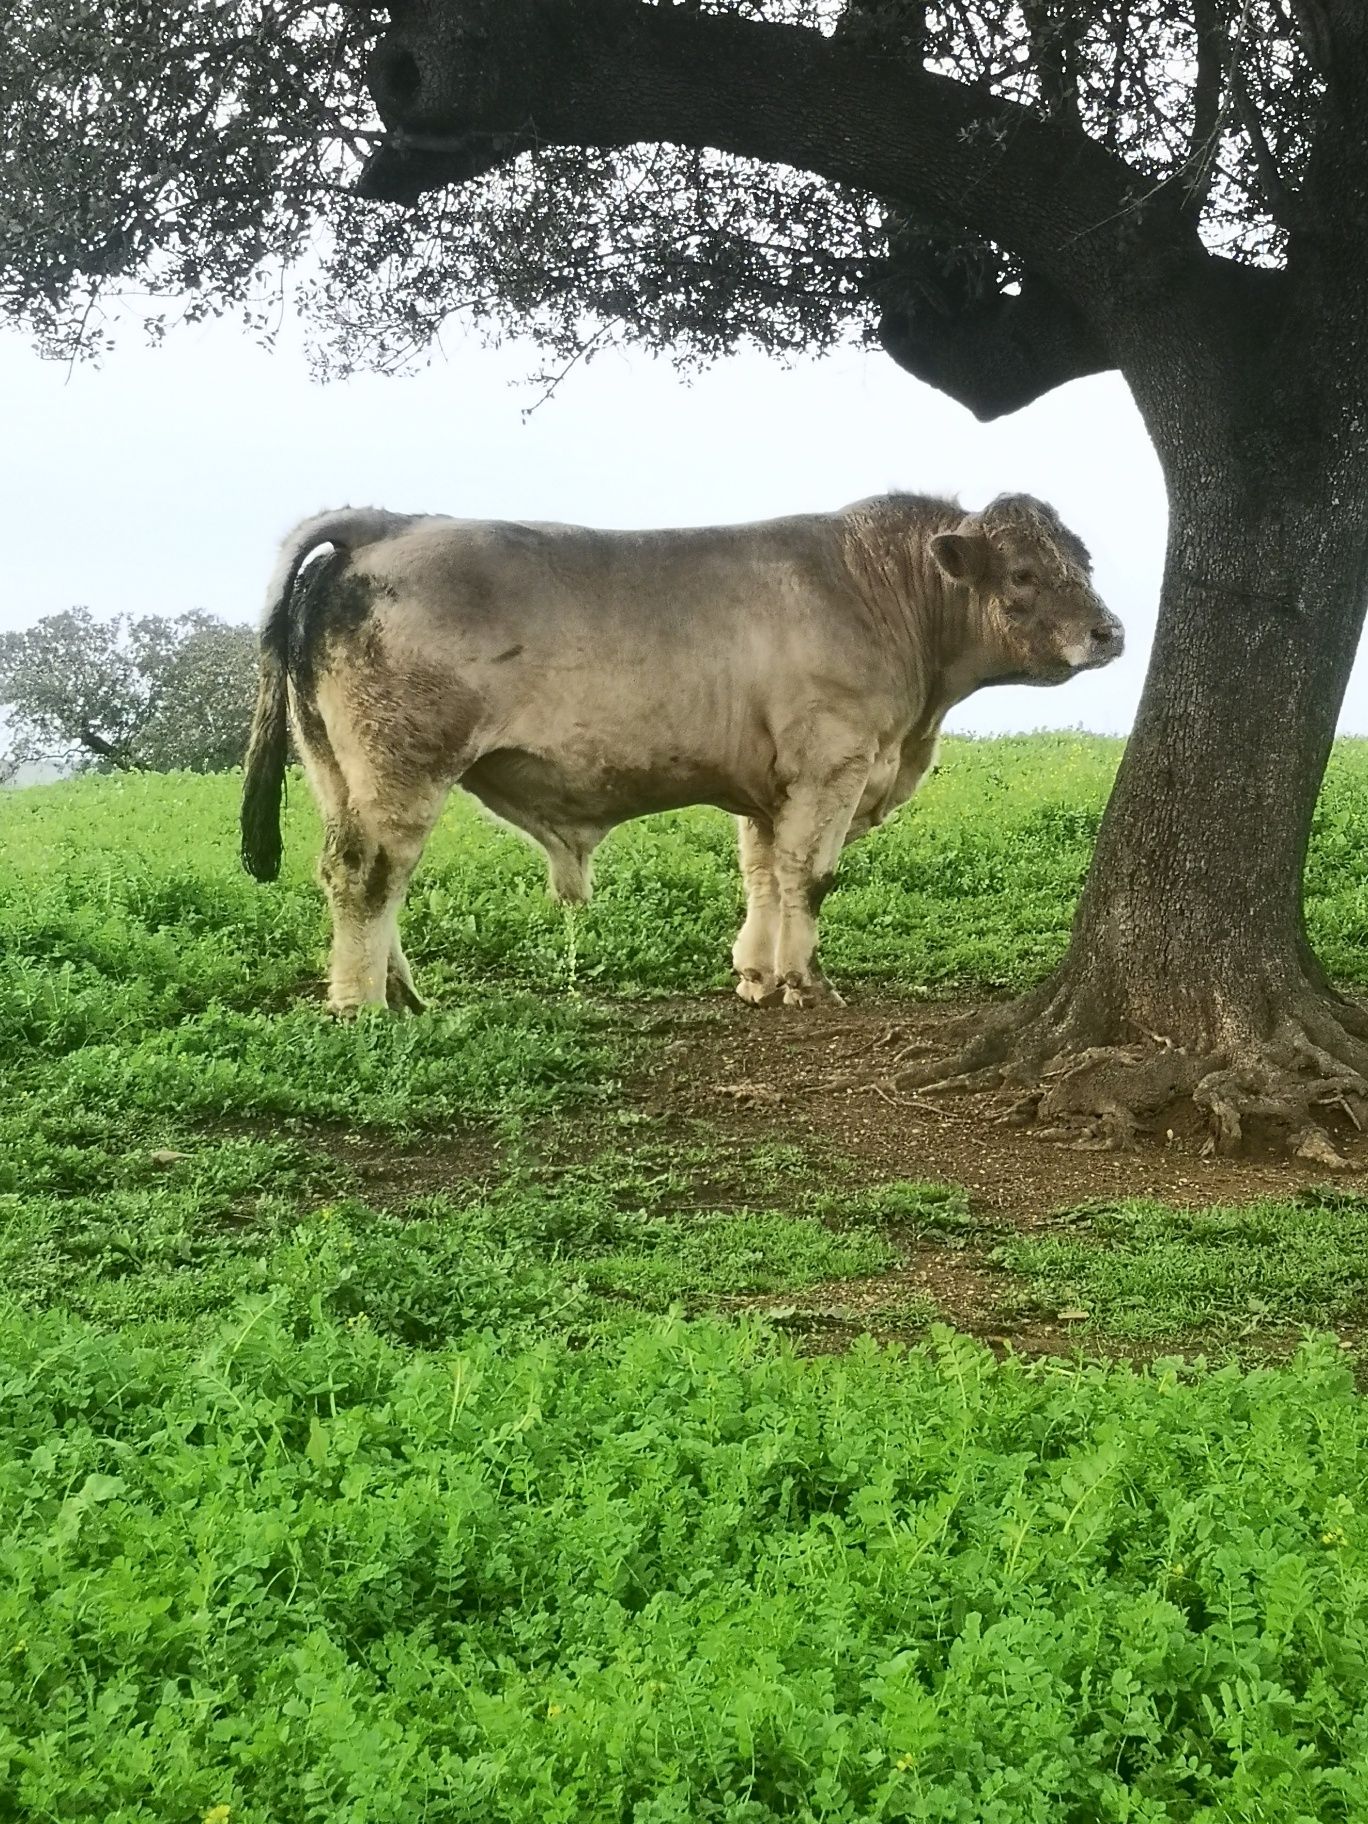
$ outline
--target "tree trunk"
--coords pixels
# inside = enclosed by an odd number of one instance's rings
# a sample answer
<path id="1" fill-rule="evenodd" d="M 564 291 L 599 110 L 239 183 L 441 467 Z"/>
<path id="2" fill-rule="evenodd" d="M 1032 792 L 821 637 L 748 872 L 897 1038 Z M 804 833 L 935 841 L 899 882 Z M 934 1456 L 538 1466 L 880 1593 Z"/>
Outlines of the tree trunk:
<path id="1" fill-rule="evenodd" d="M 984 1020 L 950 1072 L 958 1080 L 1015 1082 L 1031 1090 L 1021 1109 L 1116 1145 L 1182 1097 L 1194 1100 L 1223 1150 L 1239 1145 L 1248 1120 L 1280 1126 L 1309 1157 L 1338 1164 L 1317 1112 L 1329 1106 L 1368 1114 L 1368 1016 L 1331 992 L 1305 938 L 1300 887 L 1312 816 L 1368 601 L 1368 457 L 1337 458 L 1352 437 L 1291 440 L 1284 422 L 1275 465 L 1260 458 L 1277 441 L 1228 432 L 1205 439 L 1190 413 L 1167 461 L 1171 522 L 1161 607 L 1146 689 L 1103 823 L 1064 965 L 1041 989 Z M 945 1061 L 906 1073 L 903 1082 L 946 1080 Z"/>
<path id="2" fill-rule="evenodd" d="M 1335 509 L 1328 490 L 1315 519 L 1286 517 L 1275 541 L 1251 537 L 1250 527 L 1209 495 L 1174 498 L 1160 616 L 1146 686 L 1078 911 L 1067 973 L 1094 995 L 1101 1015 L 1113 1029 L 1122 1021 L 1190 1047 L 1219 1052 L 1268 1029 L 1269 1009 L 1306 973 L 1300 886 L 1311 820 L 1368 601 L 1368 514 Z"/>

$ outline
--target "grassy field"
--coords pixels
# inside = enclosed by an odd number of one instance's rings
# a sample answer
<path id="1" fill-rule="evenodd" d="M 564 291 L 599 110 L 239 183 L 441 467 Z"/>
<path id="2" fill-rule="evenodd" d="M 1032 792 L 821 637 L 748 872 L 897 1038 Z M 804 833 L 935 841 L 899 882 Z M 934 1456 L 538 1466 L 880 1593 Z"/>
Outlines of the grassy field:
<path id="1" fill-rule="evenodd" d="M 454 804 L 414 885 L 405 938 L 431 1013 L 329 1023 L 315 1005 L 324 938 L 312 805 L 294 790 L 283 881 L 263 890 L 236 867 L 234 778 L 89 779 L 0 797 L 0 1820 L 253 1824 L 681 1824 L 935 1820 L 939 1824 L 1354 1824 L 1368 1817 L 1368 1408 L 1356 1386 L 1368 1316 L 1368 1201 L 1341 1187 L 1212 1204 L 1095 1197 L 1015 1227 L 907 1151 L 896 1175 L 762 1115 L 742 1130 L 648 1112 L 633 1083 L 668 1078 L 654 1009 L 721 1009 L 740 898 L 727 819 L 686 813 L 619 831 L 602 852 L 597 900 L 573 925 L 544 895 L 540 862 L 519 840 Z M 916 997 L 989 995 L 1034 980 L 1060 953 L 1119 747 L 1084 736 L 952 743 L 919 804 L 850 855 L 824 917 L 824 960 L 837 980 Z M 1337 750 L 1316 822 L 1309 880 L 1313 937 L 1341 981 L 1368 985 L 1368 746 Z M 1071 1355 L 1003 1358 L 944 1321 L 955 1276 L 991 1288 L 995 1329 L 1061 1312 L 1077 1326 Z"/>

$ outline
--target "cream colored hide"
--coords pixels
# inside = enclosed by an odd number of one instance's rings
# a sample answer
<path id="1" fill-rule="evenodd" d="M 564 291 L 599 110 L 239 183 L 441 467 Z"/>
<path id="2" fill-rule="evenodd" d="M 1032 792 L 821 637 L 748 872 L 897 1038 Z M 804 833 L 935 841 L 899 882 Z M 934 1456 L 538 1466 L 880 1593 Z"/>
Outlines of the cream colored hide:
<path id="1" fill-rule="evenodd" d="M 244 860 L 267 879 L 280 861 L 277 804 L 285 753 L 284 704 L 326 826 L 322 871 L 334 921 L 330 1004 L 340 1012 L 371 1004 L 420 1007 L 396 924 L 408 881 L 450 789 L 459 784 L 546 851 L 553 893 L 571 903 L 588 898 L 592 851 L 614 825 L 651 812 L 705 802 L 736 815 L 748 912 L 731 955 L 743 1000 L 806 1007 L 834 995 L 817 966 L 817 914 L 844 845 L 881 822 L 928 773 L 945 713 L 981 686 L 1011 680 L 1053 685 L 1120 654 L 1123 630 L 1092 589 L 1088 552 L 1050 507 L 1027 496 L 1003 496 L 975 515 L 946 500 L 894 495 L 860 502 L 839 512 L 714 529 L 623 532 L 345 510 L 304 524 L 283 546 L 263 629 L 262 683 L 243 799 Z M 300 569 L 321 544 L 334 552 Z"/>

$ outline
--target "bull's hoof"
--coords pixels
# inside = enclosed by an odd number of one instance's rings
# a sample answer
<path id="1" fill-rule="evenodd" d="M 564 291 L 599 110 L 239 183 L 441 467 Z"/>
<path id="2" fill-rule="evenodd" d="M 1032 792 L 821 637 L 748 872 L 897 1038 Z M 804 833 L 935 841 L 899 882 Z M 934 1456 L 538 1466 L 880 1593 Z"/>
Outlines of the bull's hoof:
<path id="1" fill-rule="evenodd" d="M 810 1009 L 822 1006 L 837 1008 L 843 1007 L 845 1002 L 838 992 L 823 978 L 818 977 L 805 981 L 786 980 L 783 990 L 783 1003 L 785 1007 Z"/>
<path id="2" fill-rule="evenodd" d="M 757 1007 L 778 1004 L 780 985 L 776 976 L 767 976 L 754 969 L 744 969 L 740 972 L 735 992 L 746 1004 Z"/>
<path id="3" fill-rule="evenodd" d="M 412 986 L 396 974 L 392 973 L 388 976 L 386 992 L 388 1006 L 391 1012 L 399 1013 L 422 1014 L 427 1010 L 427 1004 L 416 992 Z"/>
<path id="4" fill-rule="evenodd" d="M 382 1001 L 358 1001 L 342 1002 L 329 998 L 324 1004 L 324 1010 L 331 1018 L 342 1021 L 354 1020 L 367 1013 L 382 1012 L 387 1011 L 387 1003 Z"/>

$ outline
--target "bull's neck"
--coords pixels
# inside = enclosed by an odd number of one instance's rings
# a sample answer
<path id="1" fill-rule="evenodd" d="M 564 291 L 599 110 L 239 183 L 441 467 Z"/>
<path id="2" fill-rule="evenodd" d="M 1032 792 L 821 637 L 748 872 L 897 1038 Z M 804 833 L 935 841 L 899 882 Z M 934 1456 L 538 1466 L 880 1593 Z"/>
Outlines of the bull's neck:
<path id="1" fill-rule="evenodd" d="M 928 554 L 918 594 L 907 601 L 902 614 L 902 637 L 899 643 L 905 655 L 907 704 L 914 726 L 927 733 L 936 732 L 947 713 L 991 678 L 991 664 L 987 657 L 983 610 L 972 589 L 947 579 Z"/>
<path id="2" fill-rule="evenodd" d="M 974 589 L 944 577 L 937 567 L 935 573 L 935 638 L 926 683 L 926 712 L 933 715 L 937 727 L 946 713 L 991 679 L 993 669 L 988 654 L 987 629 L 982 604 Z"/>
<path id="3" fill-rule="evenodd" d="M 877 509 L 862 524 L 858 519 L 845 530 L 846 561 L 880 641 L 912 726 L 932 730 L 949 710 L 988 679 L 984 613 L 973 589 L 950 581 L 931 554 L 928 541 L 935 532 L 953 529 L 963 515 L 954 503 L 924 500 L 901 512 L 879 513 Z"/>

